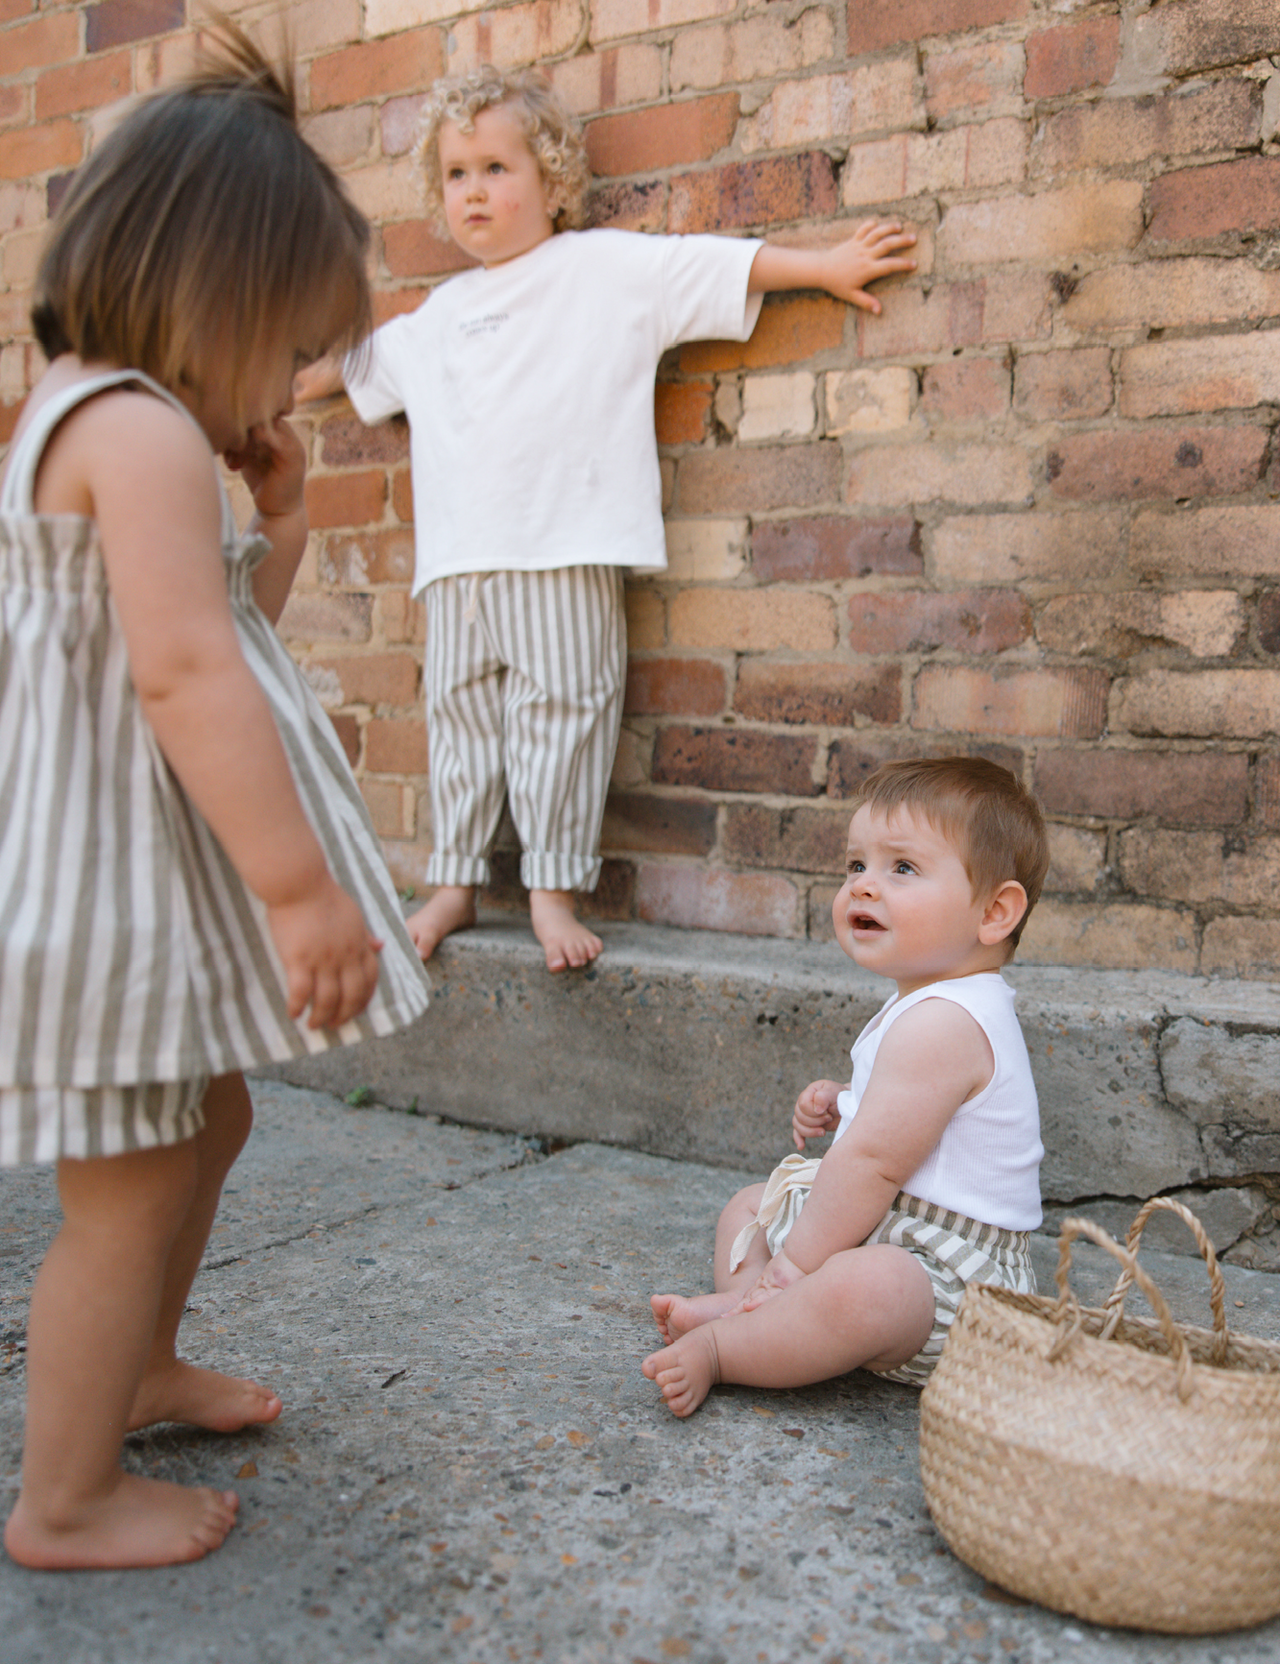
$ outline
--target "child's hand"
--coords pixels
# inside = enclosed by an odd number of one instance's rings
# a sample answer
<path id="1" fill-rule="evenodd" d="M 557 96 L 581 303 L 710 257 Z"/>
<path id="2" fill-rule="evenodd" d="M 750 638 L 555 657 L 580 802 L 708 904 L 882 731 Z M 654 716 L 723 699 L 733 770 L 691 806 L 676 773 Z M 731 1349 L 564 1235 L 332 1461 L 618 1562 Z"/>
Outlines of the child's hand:
<path id="1" fill-rule="evenodd" d="M 243 450 L 226 452 L 227 465 L 241 474 L 249 488 L 259 515 L 263 520 L 284 518 L 302 511 L 306 463 L 305 451 L 292 425 L 281 415 L 269 423 L 253 427 Z"/>
<path id="2" fill-rule="evenodd" d="M 285 967 L 289 1016 L 297 1019 L 309 1006 L 308 1027 L 336 1027 L 362 1012 L 372 997 L 378 981 L 378 956 L 383 944 L 369 934 L 359 909 L 349 895 L 328 874 L 304 899 L 267 907 L 268 919 L 274 942 Z"/>
<path id="3" fill-rule="evenodd" d="M 819 1137 L 834 1129 L 839 1120 L 838 1096 L 845 1089 L 838 1081 L 820 1080 L 810 1084 L 798 1098 L 793 1115 L 793 1137 L 798 1150 L 803 1151 L 807 1139 Z"/>
<path id="4" fill-rule="evenodd" d="M 916 270 L 916 261 L 898 256 L 897 251 L 914 246 L 917 239 L 913 233 L 903 231 L 901 223 L 866 221 L 846 240 L 822 254 L 826 274 L 822 286 L 839 298 L 877 315 L 882 311 L 880 300 L 866 292 L 866 285 L 887 275 Z"/>
<path id="5" fill-rule="evenodd" d="M 746 1294 L 732 1315 L 753 1311 L 807 1274 L 790 1260 L 781 1249 L 770 1261 L 758 1280 Z"/>

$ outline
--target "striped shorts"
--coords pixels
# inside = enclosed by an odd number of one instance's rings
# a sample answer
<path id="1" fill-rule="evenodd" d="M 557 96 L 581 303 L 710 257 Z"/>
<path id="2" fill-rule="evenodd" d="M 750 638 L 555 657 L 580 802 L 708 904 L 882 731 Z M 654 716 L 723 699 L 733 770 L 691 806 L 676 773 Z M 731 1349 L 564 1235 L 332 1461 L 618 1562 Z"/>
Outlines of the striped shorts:
<path id="1" fill-rule="evenodd" d="M 63 1158 L 88 1159 L 107 1157 L 175 1144 L 195 1136 L 204 1125 L 203 1100 L 210 1080 L 206 1077 L 185 1080 L 87 1088 L 0 1086 L 0 1167 L 52 1162 Z"/>

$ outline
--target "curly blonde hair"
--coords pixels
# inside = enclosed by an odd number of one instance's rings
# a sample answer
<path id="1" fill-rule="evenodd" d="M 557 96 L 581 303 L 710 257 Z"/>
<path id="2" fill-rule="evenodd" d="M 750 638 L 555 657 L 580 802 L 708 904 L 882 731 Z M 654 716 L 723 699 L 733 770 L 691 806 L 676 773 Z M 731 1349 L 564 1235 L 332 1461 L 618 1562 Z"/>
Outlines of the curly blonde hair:
<path id="1" fill-rule="evenodd" d="M 477 115 L 487 108 L 509 107 L 519 122 L 546 185 L 558 194 L 559 205 L 552 219 L 555 232 L 582 226 L 590 174 L 580 127 L 544 75 L 535 70 L 503 71 L 484 63 L 466 74 L 438 79 L 430 90 L 420 121 L 416 153 L 422 165 L 427 209 L 439 229 L 446 230 L 438 140 L 442 124 L 450 120 L 462 133 L 472 133 Z"/>

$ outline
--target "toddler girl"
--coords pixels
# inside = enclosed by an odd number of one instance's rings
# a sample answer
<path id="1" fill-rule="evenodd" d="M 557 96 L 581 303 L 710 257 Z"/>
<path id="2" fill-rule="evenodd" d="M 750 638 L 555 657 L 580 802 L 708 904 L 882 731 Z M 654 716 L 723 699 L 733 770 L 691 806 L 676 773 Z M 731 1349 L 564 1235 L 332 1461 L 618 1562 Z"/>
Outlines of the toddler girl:
<path id="1" fill-rule="evenodd" d="M 272 629 L 306 541 L 303 449 L 285 419 L 298 364 L 360 337 L 368 314 L 364 222 L 297 132 L 293 91 L 238 30 L 226 28 L 224 60 L 137 107 L 75 176 L 55 219 L 39 273 L 32 318 L 50 366 L 23 411 L 0 493 L 0 771 L 7 811 L 0 833 L 0 1162 L 56 1161 L 64 1221 L 38 1276 L 29 1311 L 27 1420 L 21 1491 L 4 1533 L 10 1556 L 32 1567 L 138 1566 L 196 1559 L 223 1542 L 237 1511 L 234 1493 L 148 1481 L 119 1466 L 125 1432 L 167 1419 L 227 1431 L 278 1417 L 281 1400 L 260 1385 L 193 1368 L 176 1357 L 176 1332 L 227 1173 L 248 1134 L 251 1108 L 239 1069 L 391 1031 L 425 1008 L 424 978 L 337 738 Z M 241 538 L 218 477 L 218 454 L 246 478 L 258 513 Z"/>

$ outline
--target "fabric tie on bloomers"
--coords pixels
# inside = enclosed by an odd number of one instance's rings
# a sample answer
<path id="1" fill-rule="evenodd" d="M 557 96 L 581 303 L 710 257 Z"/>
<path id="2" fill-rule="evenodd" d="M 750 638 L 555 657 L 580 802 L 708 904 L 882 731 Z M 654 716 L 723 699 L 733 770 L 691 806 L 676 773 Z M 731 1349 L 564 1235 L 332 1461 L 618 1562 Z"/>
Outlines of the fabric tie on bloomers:
<path id="1" fill-rule="evenodd" d="M 775 1232 L 778 1239 L 784 1238 L 794 1223 L 815 1180 L 821 1158 L 807 1158 L 800 1154 L 794 1153 L 787 1156 L 771 1173 L 766 1183 L 756 1217 L 739 1232 L 732 1245 L 728 1269 L 731 1275 L 742 1262 L 757 1231 L 763 1227 L 772 1255 Z"/>

